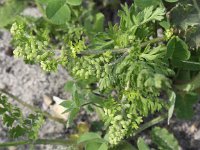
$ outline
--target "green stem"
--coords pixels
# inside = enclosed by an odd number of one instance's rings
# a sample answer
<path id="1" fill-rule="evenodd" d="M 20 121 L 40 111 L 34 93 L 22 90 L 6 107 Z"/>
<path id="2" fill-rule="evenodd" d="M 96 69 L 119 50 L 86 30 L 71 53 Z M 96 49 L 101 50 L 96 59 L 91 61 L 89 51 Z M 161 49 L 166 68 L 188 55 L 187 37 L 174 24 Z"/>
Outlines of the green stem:
<path id="1" fill-rule="evenodd" d="M 41 3 L 37 0 L 35 2 L 37 6 L 37 7 L 39 10 L 43 15 L 44 16 L 45 16 L 45 12 L 42 6 L 41 7 Z"/>
<path id="2" fill-rule="evenodd" d="M 78 56 L 97 55 L 102 54 L 108 51 L 112 52 L 113 53 L 120 53 L 118 54 L 123 53 L 130 51 L 132 47 L 128 47 L 128 48 L 112 49 L 95 50 L 88 50 L 82 51 L 78 54 L 77 54 Z M 163 41 L 166 39 L 163 37 L 158 37 L 160 38 L 156 38 L 143 43 L 141 45 L 142 48 L 148 46 L 146 45 L 152 44 Z"/>
<path id="3" fill-rule="evenodd" d="M 57 139 L 39 139 L 35 141 L 30 140 L 20 141 L 16 141 L 10 142 L 0 143 L 0 147 L 2 148 L 3 147 L 15 146 L 24 145 L 32 144 L 30 145 L 40 145 L 38 144 L 45 145 L 59 145 L 68 146 L 76 144 L 74 143 L 76 142 L 71 140 Z"/>
<path id="4" fill-rule="evenodd" d="M 196 0 L 193 0 L 194 7 L 195 7 L 198 13 L 199 17 L 200 20 L 200 6 L 199 8 L 198 4 Z"/>
<path id="5" fill-rule="evenodd" d="M 144 124 L 137 130 L 133 132 L 132 136 L 135 136 L 148 128 L 157 124 L 163 121 L 167 118 L 167 115 L 162 115 L 164 116 L 160 116 Z"/>
<path id="6" fill-rule="evenodd" d="M 12 94 L 3 89 L 0 89 L 0 93 L 1 92 L 16 100 L 16 101 L 25 107 L 26 107 L 28 108 L 34 112 L 39 112 L 45 116 L 46 117 L 54 121 L 58 122 L 62 124 L 66 124 L 66 120 L 65 122 L 64 120 L 53 116 L 47 112 L 45 111 L 43 111 L 39 108 L 31 105 L 25 102 Z"/>
<path id="7" fill-rule="evenodd" d="M 174 86 L 179 90 L 187 92 L 192 91 L 200 87 L 200 73 L 199 73 L 193 78 L 195 79 L 193 79 L 189 82 L 185 84 L 179 85 Z"/>

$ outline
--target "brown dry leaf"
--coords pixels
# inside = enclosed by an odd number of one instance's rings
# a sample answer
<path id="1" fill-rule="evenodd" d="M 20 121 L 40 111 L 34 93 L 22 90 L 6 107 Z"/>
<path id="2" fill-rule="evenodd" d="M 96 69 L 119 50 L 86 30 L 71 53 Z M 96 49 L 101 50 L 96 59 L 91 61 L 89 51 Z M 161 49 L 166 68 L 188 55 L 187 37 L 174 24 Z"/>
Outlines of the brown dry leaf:
<path id="1" fill-rule="evenodd" d="M 64 113 L 63 115 L 63 113 L 66 109 L 62 106 L 59 104 L 64 101 L 58 97 L 54 96 L 53 97 L 54 102 L 55 100 L 55 104 L 54 105 L 50 105 L 50 110 L 51 110 L 53 115 L 56 117 L 60 118 L 66 121 L 67 121 L 69 114 L 70 113 Z"/>
<path id="2" fill-rule="evenodd" d="M 45 95 L 43 97 L 44 104 L 47 108 L 48 107 L 52 104 L 53 101 L 49 96 Z"/>

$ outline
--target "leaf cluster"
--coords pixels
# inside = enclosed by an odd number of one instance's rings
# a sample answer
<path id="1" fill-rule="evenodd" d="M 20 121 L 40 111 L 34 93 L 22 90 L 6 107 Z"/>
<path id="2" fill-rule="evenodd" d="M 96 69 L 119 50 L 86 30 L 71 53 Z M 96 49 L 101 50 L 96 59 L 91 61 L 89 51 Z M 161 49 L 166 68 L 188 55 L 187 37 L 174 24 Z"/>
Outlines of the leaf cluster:
<path id="1" fill-rule="evenodd" d="M 39 113 L 31 114 L 27 116 L 24 116 L 19 108 L 9 103 L 7 97 L 3 95 L 0 95 L 0 115 L 2 119 L 3 125 L 8 129 L 10 137 L 13 138 L 17 138 L 21 137 L 30 139 L 31 140 L 36 140 L 38 137 L 39 131 L 44 121 L 43 116 Z"/>

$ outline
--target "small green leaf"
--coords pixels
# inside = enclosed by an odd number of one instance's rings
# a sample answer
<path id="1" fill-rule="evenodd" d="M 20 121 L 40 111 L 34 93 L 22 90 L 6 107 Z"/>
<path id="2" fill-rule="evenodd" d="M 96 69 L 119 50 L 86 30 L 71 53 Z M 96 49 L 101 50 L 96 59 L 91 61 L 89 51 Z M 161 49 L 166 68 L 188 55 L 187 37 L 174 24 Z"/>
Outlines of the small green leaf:
<path id="1" fill-rule="evenodd" d="M 0 115 L 2 115 L 8 110 L 5 108 L 0 107 Z"/>
<path id="2" fill-rule="evenodd" d="M 189 52 L 188 47 L 186 43 L 178 37 L 174 37 L 168 42 L 167 47 L 167 58 L 171 58 L 173 60 L 180 61 L 184 60 L 188 60 L 190 57 L 190 50 Z"/>
<path id="3" fill-rule="evenodd" d="M 18 125 L 16 127 L 12 128 L 9 132 L 9 133 L 12 138 L 16 138 L 21 136 L 25 134 L 27 132 L 26 129 Z"/>
<path id="4" fill-rule="evenodd" d="M 150 150 L 148 146 L 145 142 L 143 138 L 138 138 L 137 143 L 138 149 L 141 150 Z"/>
<path id="5" fill-rule="evenodd" d="M 136 0 L 134 1 L 136 5 L 137 6 L 142 10 L 147 7 L 154 6 L 154 7 L 158 6 L 161 2 L 161 0 Z"/>
<path id="6" fill-rule="evenodd" d="M 66 2 L 70 5 L 76 6 L 81 5 L 82 1 L 83 0 L 66 0 Z"/>
<path id="7" fill-rule="evenodd" d="M 81 99 L 79 95 L 77 89 L 78 91 L 77 86 L 75 83 L 73 86 L 72 95 L 72 99 L 75 103 L 78 108 L 81 104 L 80 98 Z"/>
<path id="8" fill-rule="evenodd" d="M 198 95 L 194 93 L 188 93 L 190 94 L 182 95 L 177 95 L 176 102 L 176 106 L 175 104 L 176 109 L 174 110 L 176 110 L 176 114 L 178 118 L 183 119 L 190 119 L 192 118 L 194 114 L 193 110 L 193 106 L 198 100 Z"/>
<path id="9" fill-rule="evenodd" d="M 70 100 L 65 100 L 67 101 L 63 101 L 63 102 L 59 104 L 62 106 L 66 108 L 66 109 L 70 109 L 75 107 L 75 106 L 74 102 Z"/>
<path id="10" fill-rule="evenodd" d="M 16 119 L 10 116 L 11 115 L 4 114 L 3 117 L 3 121 L 4 125 L 8 126 L 6 127 L 11 127 L 13 124 L 15 120 Z"/>
<path id="11" fill-rule="evenodd" d="M 163 21 L 159 23 L 160 25 L 161 26 L 166 30 L 170 28 L 170 23 L 166 21 Z"/>
<path id="12" fill-rule="evenodd" d="M 64 89 L 68 92 L 72 92 L 74 83 L 74 81 L 67 81 L 67 82 L 64 87 Z"/>
<path id="13" fill-rule="evenodd" d="M 95 32 L 99 32 L 103 31 L 104 26 L 104 22 L 105 18 L 103 14 L 101 13 L 97 13 L 95 17 L 95 21 L 93 27 Z"/>
<path id="14" fill-rule="evenodd" d="M 91 141 L 92 140 L 101 139 L 101 136 L 98 134 L 93 132 L 90 132 L 86 133 L 80 136 L 79 141 L 78 139 L 78 144 L 82 143 L 86 143 Z"/>
<path id="15" fill-rule="evenodd" d="M 62 106 L 66 108 L 69 108 L 72 104 L 73 102 L 70 100 L 65 100 L 67 101 L 63 101 L 63 102 L 59 104 Z"/>
<path id="16" fill-rule="evenodd" d="M 174 2 L 178 2 L 178 0 L 164 0 L 167 2 L 174 3 Z"/>
<path id="17" fill-rule="evenodd" d="M 79 108 L 76 108 L 72 109 L 69 115 L 68 121 L 67 122 L 67 126 L 70 126 L 78 114 L 80 109 Z"/>
<path id="18" fill-rule="evenodd" d="M 67 4 L 66 4 L 65 0 L 51 0 L 48 4 L 46 10 L 46 12 L 47 18 L 51 20 L 52 22 L 52 23 L 60 25 L 60 24 L 64 24 L 68 21 L 70 20 L 71 16 L 71 11 Z"/>

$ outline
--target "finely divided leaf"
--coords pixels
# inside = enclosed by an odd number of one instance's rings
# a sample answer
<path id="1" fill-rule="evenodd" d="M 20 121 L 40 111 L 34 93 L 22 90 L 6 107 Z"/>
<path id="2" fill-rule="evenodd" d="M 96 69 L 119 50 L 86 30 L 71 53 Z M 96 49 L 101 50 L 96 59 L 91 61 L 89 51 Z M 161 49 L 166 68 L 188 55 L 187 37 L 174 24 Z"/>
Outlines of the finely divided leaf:
<path id="1" fill-rule="evenodd" d="M 163 8 L 161 8 L 159 7 L 154 10 L 154 7 L 152 6 L 150 7 L 148 7 L 144 9 L 144 10 L 137 14 L 137 16 L 133 16 L 133 20 L 135 24 L 139 26 L 140 25 L 142 25 L 151 21 L 161 21 L 164 17 L 165 13 L 165 9 Z"/>
<path id="2" fill-rule="evenodd" d="M 154 6 L 154 7 L 158 6 L 161 2 L 161 0 L 135 0 L 134 2 L 136 5 L 138 7 L 142 10 L 146 8 L 147 7 Z"/>

